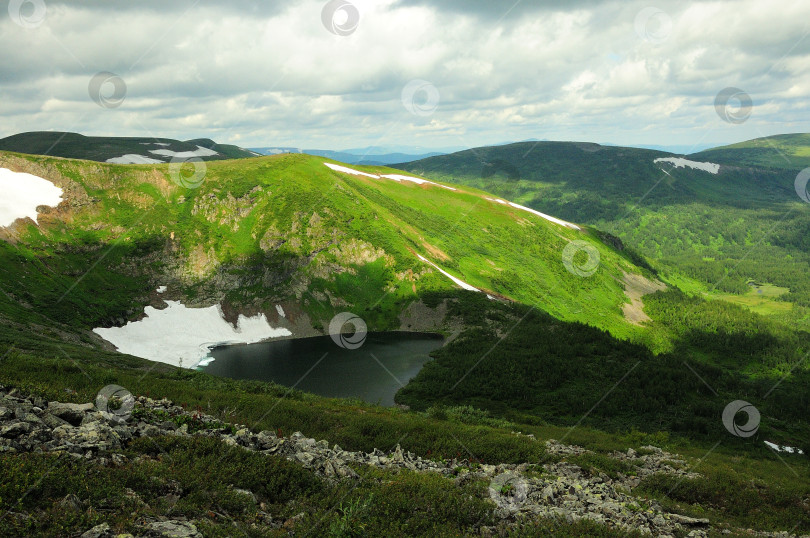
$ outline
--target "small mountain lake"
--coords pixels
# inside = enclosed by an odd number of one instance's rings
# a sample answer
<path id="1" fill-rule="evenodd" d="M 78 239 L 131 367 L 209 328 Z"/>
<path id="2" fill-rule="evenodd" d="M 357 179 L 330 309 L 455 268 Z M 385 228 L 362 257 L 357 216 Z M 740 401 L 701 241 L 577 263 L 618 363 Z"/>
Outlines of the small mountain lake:
<path id="1" fill-rule="evenodd" d="M 435 334 L 403 332 L 368 333 L 362 346 L 354 350 L 341 348 L 330 336 L 269 341 L 252 344 L 216 347 L 198 369 L 210 374 L 237 379 L 269 381 L 327 397 L 356 397 L 368 402 L 393 407 L 395 393 L 419 372 L 423 365 L 431 359 L 429 353 L 443 345 L 443 337 Z"/>

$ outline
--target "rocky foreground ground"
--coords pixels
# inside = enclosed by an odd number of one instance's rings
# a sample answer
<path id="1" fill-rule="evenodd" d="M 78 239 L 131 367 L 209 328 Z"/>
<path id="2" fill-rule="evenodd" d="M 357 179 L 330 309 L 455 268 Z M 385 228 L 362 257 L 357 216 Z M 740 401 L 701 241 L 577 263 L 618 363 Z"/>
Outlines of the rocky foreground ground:
<path id="1" fill-rule="evenodd" d="M 611 457 L 633 465 L 635 476 L 618 475 L 614 479 L 602 473 L 595 475 L 564 461 L 539 466 L 527 464 L 487 465 L 458 460 L 439 462 L 419 457 L 398 447 L 386 452 L 376 449 L 371 453 L 347 451 L 326 441 L 309 438 L 298 432 L 284 438 L 271 431 L 252 432 L 246 426 L 225 424 L 206 414 L 191 413 L 167 400 L 154 400 L 125 394 L 123 398 L 100 396 L 95 405 L 52 402 L 0 388 L 0 452 L 56 452 L 90 460 L 105 466 L 124 465 L 127 461 L 121 450 L 130 440 L 141 437 L 200 435 L 219 438 L 224 443 L 296 462 L 330 480 L 362 480 L 356 470 L 362 466 L 438 473 L 460 483 L 472 480 L 487 480 L 496 516 L 507 523 L 517 525 L 529 518 L 544 517 L 562 517 L 570 521 L 585 518 L 617 528 L 633 529 L 656 536 L 707 536 L 710 521 L 666 512 L 654 501 L 639 502 L 631 493 L 645 475 L 663 473 L 691 477 L 686 464 L 678 456 L 651 446 L 638 453 L 631 449 L 624 453 L 614 453 Z M 142 537 L 202 537 L 193 521 L 165 519 L 144 522 Z M 546 441 L 548 452 L 565 457 L 588 453 L 584 448 Z M 100 525 L 83 533 L 82 538 L 105 538 L 113 535 L 107 525 Z M 177 417 L 185 417 L 198 426 L 190 434 L 187 422 L 178 427 Z M 494 530 L 483 526 L 479 532 L 486 537 Z M 79 501 L 69 496 L 62 501 L 68 505 Z M 761 536 L 789 536 L 789 534 L 761 534 Z M 28 517 L 24 514 L 10 514 L 10 517 Z M 253 492 L 243 491 L 244 495 L 253 496 Z"/>

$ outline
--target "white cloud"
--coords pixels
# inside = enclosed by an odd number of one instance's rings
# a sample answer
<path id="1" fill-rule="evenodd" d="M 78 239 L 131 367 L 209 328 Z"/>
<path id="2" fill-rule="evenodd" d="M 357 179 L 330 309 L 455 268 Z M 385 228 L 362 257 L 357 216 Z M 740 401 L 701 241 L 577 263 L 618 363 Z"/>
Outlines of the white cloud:
<path id="1" fill-rule="evenodd" d="M 350 147 L 371 144 L 473 145 L 529 138 L 572 139 L 633 143 L 686 144 L 708 135 L 710 141 L 733 141 L 784 131 L 810 130 L 804 104 L 810 84 L 810 39 L 802 40 L 810 4 L 799 2 L 777 8 L 763 0 L 680 3 L 669 0 L 657 4 L 672 20 L 671 34 L 654 44 L 636 34 L 635 17 L 648 3 L 580 1 L 570 8 L 548 2 L 524 3 L 499 21 L 497 3 L 354 0 L 362 17 L 356 32 L 344 37 L 332 34 L 321 24 L 321 0 L 261 6 L 249 2 L 219 3 L 209 1 L 178 3 L 167 10 L 150 1 L 118 8 L 93 0 L 76 5 L 50 1 L 47 21 L 37 29 L 21 29 L 4 15 L 0 20 L 0 49 L 14 52 L 0 56 L 0 112 L 4 118 L 1 136 L 34 129 L 74 130 L 88 134 L 155 135 L 185 139 L 203 136 L 248 146 Z M 727 86 L 740 87 L 751 95 L 756 107 L 748 122 L 740 125 L 725 124 L 714 112 L 714 95 Z M 127 81 L 127 96 L 118 109 L 103 109 L 88 98 L 88 80 L 99 71 L 112 71 Z M 429 80 L 440 91 L 440 104 L 432 116 L 411 115 L 400 102 L 402 88 L 413 79 Z"/>

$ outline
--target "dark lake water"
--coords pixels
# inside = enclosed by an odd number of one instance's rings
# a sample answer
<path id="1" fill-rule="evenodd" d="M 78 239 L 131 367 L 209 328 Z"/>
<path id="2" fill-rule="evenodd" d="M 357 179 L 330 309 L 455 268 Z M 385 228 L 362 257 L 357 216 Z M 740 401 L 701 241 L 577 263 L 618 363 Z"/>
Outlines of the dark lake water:
<path id="1" fill-rule="evenodd" d="M 430 360 L 429 353 L 443 345 L 444 339 L 438 335 L 402 332 L 368 333 L 363 346 L 353 350 L 340 348 L 330 336 L 272 341 L 246 345 L 226 346 L 213 349 L 210 354 L 214 361 L 198 369 L 208 373 L 231 378 L 268 381 L 329 397 L 357 397 L 369 402 L 389 406 L 394 405 L 394 394 L 420 371 L 423 365 Z"/>

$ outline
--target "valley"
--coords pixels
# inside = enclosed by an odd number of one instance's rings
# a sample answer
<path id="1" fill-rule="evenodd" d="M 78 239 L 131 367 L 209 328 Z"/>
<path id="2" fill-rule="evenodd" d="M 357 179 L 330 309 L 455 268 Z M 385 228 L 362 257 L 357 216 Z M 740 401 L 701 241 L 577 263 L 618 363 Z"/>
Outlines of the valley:
<path id="1" fill-rule="evenodd" d="M 810 538 L 810 120 L 805 93 L 810 89 L 809 3 L 750 0 L 629 1 L 309 0 L 286 2 L 7 0 L 0 9 L 0 493 L 0 538 Z"/>
<path id="2" fill-rule="evenodd" d="M 675 496 L 666 477 L 655 475 L 632 483 L 633 494 L 692 519 L 703 514 L 682 504 L 707 507 L 700 484 L 768 478 L 767 488 L 801 488 L 810 431 L 806 413 L 805 330 L 797 317 L 803 310 L 802 285 L 779 286 L 781 271 L 750 273 L 741 294 L 733 284 L 719 285 L 680 261 L 677 249 L 648 250 L 662 223 L 671 218 L 697 226 L 683 207 L 700 208 L 693 196 L 734 207 L 727 187 L 748 175 L 639 150 L 613 148 L 605 151 L 638 170 L 638 186 L 603 176 L 602 204 L 620 203 L 604 193 L 649 189 L 648 167 L 672 179 L 665 193 L 647 195 L 648 204 L 631 235 L 605 216 L 595 220 L 582 204 L 596 194 L 583 182 L 570 201 L 554 199 L 554 182 L 446 174 L 416 162 L 405 172 L 377 166 L 347 165 L 304 153 L 204 162 L 202 181 L 189 182 L 168 164 L 122 165 L 4 152 L 0 159 L 8 178 L 38 177 L 62 193 L 17 216 L 2 232 L 1 340 L 7 348 L 0 383 L 59 401 L 87 401 L 101 377 L 134 394 L 180 399 L 185 409 L 204 404 L 211 417 L 329 439 L 351 449 L 369 451 L 398 444 L 420 458 L 499 464 L 537 462 L 560 474 L 542 447 L 513 447 L 513 431 L 578 445 L 594 453 L 575 465 L 620 477 L 630 471 L 606 455 L 615 451 L 663 449 L 700 457 L 701 450 L 717 451 L 717 461 L 692 477 L 689 491 Z M 764 416 L 753 439 L 730 436 L 719 416 L 741 394 Z M 776 172 L 764 172 L 771 181 L 745 195 L 763 201 L 764 210 L 743 205 L 738 211 L 768 211 L 791 204 Z M 430 332 L 445 338 L 420 350 L 377 342 L 384 331 Z M 698 251 L 703 262 L 730 265 L 738 236 L 727 232 Z M 752 525 L 723 507 L 730 497 L 709 511 L 708 527 Z M 614 527 L 621 516 L 595 517 L 573 506 L 560 512 Z M 800 507 L 779 507 L 764 528 L 780 528 Z M 498 525 L 528 533 L 527 511 Z M 769 251 L 780 248 L 802 261 L 804 254 L 790 243 L 767 243 Z M 733 454 L 746 454 L 745 467 L 726 468 Z M 582 145 L 563 145 L 554 155 L 584 151 Z M 16 452 L 21 445 L 12 438 L 3 445 Z M 693 247 L 703 236 L 693 227 Z"/>

